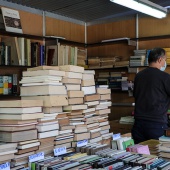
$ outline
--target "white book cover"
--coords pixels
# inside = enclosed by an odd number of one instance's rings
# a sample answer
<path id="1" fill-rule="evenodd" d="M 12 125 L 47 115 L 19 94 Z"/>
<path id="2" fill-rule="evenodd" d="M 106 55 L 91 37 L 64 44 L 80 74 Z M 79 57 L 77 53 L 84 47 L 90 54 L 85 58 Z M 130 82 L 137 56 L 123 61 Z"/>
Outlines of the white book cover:
<path id="1" fill-rule="evenodd" d="M 75 123 L 70 123 L 70 125 L 77 125 L 84 124 L 84 122 L 73 122 Z"/>
<path id="2" fill-rule="evenodd" d="M 26 107 L 28 108 L 24 107 L 26 108 L 2 108 L 0 109 L 0 113 L 4 113 L 3 114 L 5 113 L 10 114 L 25 114 L 23 113 L 27 114 L 25 113 L 31 113 L 29 114 L 34 113 L 42 112 L 42 107 Z"/>
<path id="3" fill-rule="evenodd" d="M 96 90 L 95 86 L 89 86 L 87 87 L 82 87 L 82 89 L 81 89 L 84 93 L 84 95 L 93 94 L 97 93 L 96 92 Z"/>
<path id="4" fill-rule="evenodd" d="M 109 123 L 110 122 L 107 121 L 99 123 L 99 126 L 102 126 L 109 125 Z"/>
<path id="5" fill-rule="evenodd" d="M 55 124 L 47 125 L 37 125 L 36 127 L 38 131 L 39 132 L 43 132 L 55 130 L 59 129 L 59 126 L 56 122 Z"/>
<path id="6" fill-rule="evenodd" d="M 55 120 L 56 118 L 56 116 L 52 116 L 54 117 L 44 117 L 40 119 L 37 120 L 41 122 L 42 121 Z"/>
<path id="7" fill-rule="evenodd" d="M 100 132 L 102 130 L 99 128 L 95 128 L 97 129 L 89 130 L 91 133 Z"/>
<path id="8" fill-rule="evenodd" d="M 1 156 L 6 155 L 16 153 L 19 151 L 17 150 L 10 150 L 12 151 L 0 152 L 0 156 L 3 155 Z"/>
<path id="9" fill-rule="evenodd" d="M 72 130 L 62 130 L 64 131 L 59 131 L 59 135 L 63 134 L 72 133 Z"/>
<path id="10" fill-rule="evenodd" d="M 93 112 L 97 109 L 93 108 L 91 108 L 83 110 L 83 113 Z"/>
<path id="11" fill-rule="evenodd" d="M 63 109 L 65 111 L 78 110 L 80 110 L 87 109 L 87 105 L 71 105 L 67 106 L 64 106 Z"/>
<path id="12" fill-rule="evenodd" d="M 99 101 L 93 101 L 89 102 L 85 102 L 85 104 L 87 104 L 89 106 L 94 106 L 99 104 Z"/>
<path id="13" fill-rule="evenodd" d="M 60 113 L 51 113 L 49 114 L 44 114 L 44 117 L 55 117 Z"/>
<path id="14" fill-rule="evenodd" d="M 56 136 L 58 135 L 58 130 L 52 130 L 54 131 L 50 131 L 39 133 L 38 132 L 38 137 L 39 139 L 44 138 L 46 138 Z"/>
<path id="15" fill-rule="evenodd" d="M 63 83 L 59 83 L 59 81 L 55 82 L 49 82 L 35 83 L 26 83 L 21 85 L 24 86 L 41 86 L 39 85 L 44 86 L 48 85 L 55 86 L 59 86 L 63 85 Z"/>
<path id="16" fill-rule="evenodd" d="M 37 146 L 41 145 L 40 144 L 40 142 L 35 142 L 37 143 L 31 143 L 23 145 L 20 145 L 16 147 L 19 149 L 26 149 L 31 148 Z"/>

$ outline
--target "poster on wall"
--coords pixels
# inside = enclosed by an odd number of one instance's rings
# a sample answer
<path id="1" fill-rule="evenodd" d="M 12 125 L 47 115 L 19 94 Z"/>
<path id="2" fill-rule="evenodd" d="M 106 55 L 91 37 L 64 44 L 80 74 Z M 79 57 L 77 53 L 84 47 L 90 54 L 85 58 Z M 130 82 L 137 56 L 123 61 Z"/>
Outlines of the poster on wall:
<path id="1" fill-rule="evenodd" d="M 19 13 L 17 10 L 13 10 L 8 8 L 2 7 L 1 7 L 3 19 L 4 20 L 5 30 L 9 32 L 22 33 L 23 33 L 22 29 L 21 24 Z"/>

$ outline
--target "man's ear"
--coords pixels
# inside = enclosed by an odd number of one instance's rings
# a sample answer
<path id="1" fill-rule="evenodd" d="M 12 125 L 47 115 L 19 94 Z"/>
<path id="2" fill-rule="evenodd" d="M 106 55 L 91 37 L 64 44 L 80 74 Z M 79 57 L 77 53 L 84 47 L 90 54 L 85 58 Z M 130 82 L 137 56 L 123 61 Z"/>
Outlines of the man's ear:
<path id="1" fill-rule="evenodd" d="M 160 58 L 159 57 L 157 61 L 159 62 L 157 63 L 161 63 L 162 59 L 161 57 Z"/>

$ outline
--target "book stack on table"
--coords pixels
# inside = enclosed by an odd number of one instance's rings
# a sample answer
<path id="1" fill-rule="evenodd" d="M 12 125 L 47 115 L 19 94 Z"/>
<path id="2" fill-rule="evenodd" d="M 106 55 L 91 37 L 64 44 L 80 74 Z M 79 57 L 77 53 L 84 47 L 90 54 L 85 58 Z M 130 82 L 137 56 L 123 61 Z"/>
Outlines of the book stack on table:
<path id="1" fill-rule="evenodd" d="M 0 104 L 0 141 L 6 143 L 2 143 L 0 146 L 3 147 L 0 158 L 0 162 L 2 161 L 6 161 L 11 162 L 11 166 L 16 166 L 28 163 L 28 155 L 32 154 L 37 150 L 40 143 L 38 140 L 36 125 L 38 120 L 39 119 L 44 117 L 44 113 L 42 113 L 43 100 L 10 100 L 8 101 L 1 101 Z M 11 161 L 12 158 L 12 163 Z"/>

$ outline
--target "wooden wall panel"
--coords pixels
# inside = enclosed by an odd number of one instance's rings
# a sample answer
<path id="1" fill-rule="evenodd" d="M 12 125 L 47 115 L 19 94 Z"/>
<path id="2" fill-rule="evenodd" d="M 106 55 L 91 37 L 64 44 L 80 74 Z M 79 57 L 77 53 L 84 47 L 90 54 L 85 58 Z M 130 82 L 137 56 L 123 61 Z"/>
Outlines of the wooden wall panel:
<path id="1" fill-rule="evenodd" d="M 85 41 L 85 26 L 76 24 L 69 22 L 58 20 L 57 20 L 53 18 L 46 17 L 46 35 L 51 35 L 65 37 L 67 41 L 68 40 L 73 41 L 80 42 L 84 43 Z"/>
<path id="2" fill-rule="evenodd" d="M 41 15 L 38 15 L 22 11 L 19 11 L 20 16 L 21 20 L 22 27 L 23 31 L 24 34 L 28 34 L 42 36 L 43 34 L 43 28 L 42 30 L 43 23 L 43 19 Z"/>
<path id="3" fill-rule="evenodd" d="M 101 42 L 103 40 L 117 38 L 127 37 L 134 38 L 135 36 L 135 19 L 131 19 L 131 20 L 118 21 L 110 23 L 105 24 L 101 24 L 89 26 L 87 28 L 87 41 L 88 43 Z"/>
<path id="4" fill-rule="evenodd" d="M 139 41 L 139 49 L 151 49 L 156 47 L 167 48 L 165 47 L 170 47 L 170 39 L 158 39 L 156 40 L 151 40 L 143 41 Z"/>
<path id="5" fill-rule="evenodd" d="M 165 18 L 161 19 L 157 19 L 152 17 L 149 17 L 139 18 L 139 37 L 153 36 L 164 35 L 170 34 L 170 14 Z"/>
<path id="6" fill-rule="evenodd" d="M 106 45 L 95 47 L 89 47 L 87 48 L 88 56 L 89 57 L 105 57 L 110 56 L 108 57 L 113 56 L 121 56 L 122 58 L 122 60 L 129 60 L 129 57 L 133 54 L 133 50 L 136 48 L 133 46 L 128 46 L 127 43 L 123 43 L 125 44 L 118 44 Z"/>

